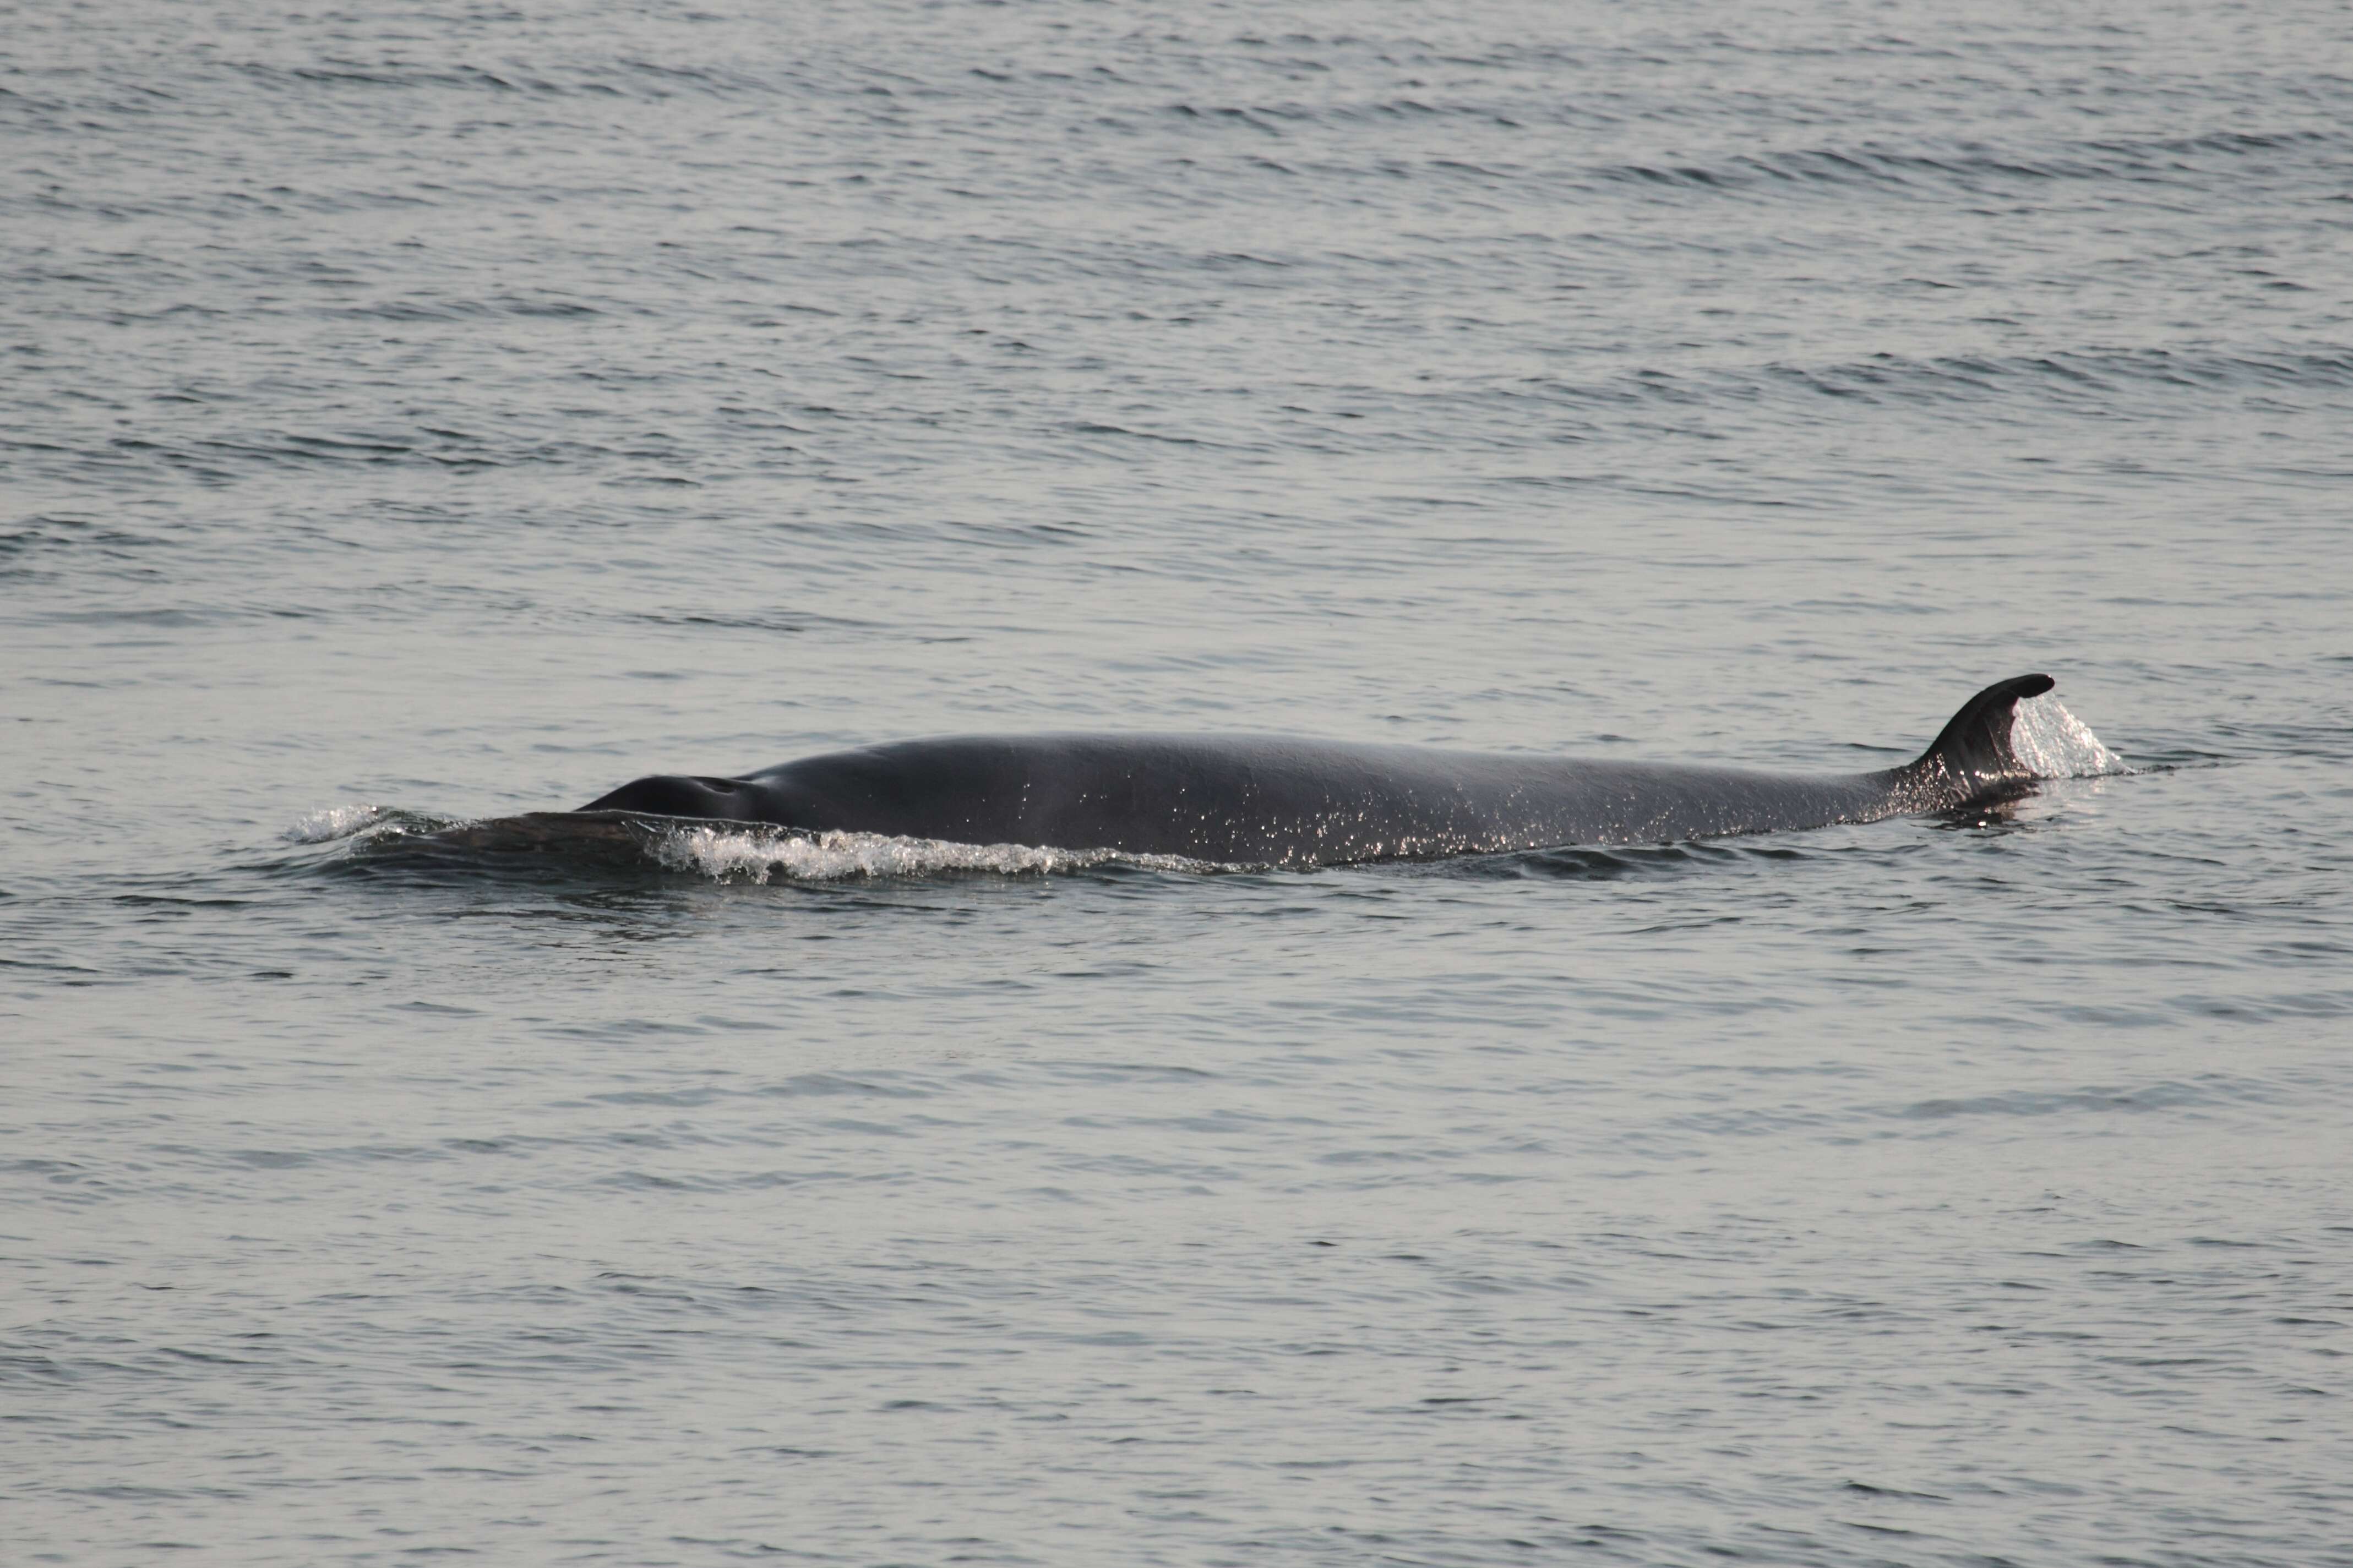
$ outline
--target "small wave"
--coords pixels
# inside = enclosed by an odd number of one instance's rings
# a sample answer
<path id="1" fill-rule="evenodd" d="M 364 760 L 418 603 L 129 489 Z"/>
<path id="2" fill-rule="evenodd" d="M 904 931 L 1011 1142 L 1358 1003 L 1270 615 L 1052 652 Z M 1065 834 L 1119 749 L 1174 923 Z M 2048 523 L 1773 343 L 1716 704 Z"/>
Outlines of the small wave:
<path id="1" fill-rule="evenodd" d="M 2130 771 L 2083 722 L 2053 698 L 2047 695 L 2019 701 L 2015 707 L 2010 737 L 2011 750 L 2037 778 L 2052 779 L 2093 777 L 2122 773 Z"/>
<path id="2" fill-rule="evenodd" d="M 668 828 L 658 832 L 646 846 L 650 858 L 668 869 L 696 873 L 718 880 L 819 882 L 971 872 L 1040 876 L 1073 872 L 1113 864 L 1151 870 L 1193 872 L 1212 869 L 1208 864 L 1179 857 L 1123 854 L 1113 850 L 1074 850 L 1009 844 L 980 845 L 849 832 L 803 835 L 761 828 L 697 826 Z"/>
<path id="3" fill-rule="evenodd" d="M 1746 846 L 1706 841 L 1688 841 L 1670 844 L 1566 845 L 1452 858 L 1430 862 L 1402 862 L 1396 868 L 1406 874 L 1472 880 L 1638 881 L 1679 877 L 1694 871 L 1739 862 L 1756 853 Z M 1785 848 L 1776 852 L 1780 858 L 1796 858 L 1796 852 Z"/>

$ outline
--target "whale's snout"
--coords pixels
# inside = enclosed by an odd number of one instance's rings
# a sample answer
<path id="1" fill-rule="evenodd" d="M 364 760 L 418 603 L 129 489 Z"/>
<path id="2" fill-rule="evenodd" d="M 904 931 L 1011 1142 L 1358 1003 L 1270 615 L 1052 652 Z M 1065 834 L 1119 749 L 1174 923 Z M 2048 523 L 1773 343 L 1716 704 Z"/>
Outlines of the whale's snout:
<path id="1" fill-rule="evenodd" d="M 586 811 L 623 811 L 652 815 L 727 820 L 760 820 L 753 788 L 736 779 L 677 775 L 654 775 L 633 781 L 578 809 Z"/>

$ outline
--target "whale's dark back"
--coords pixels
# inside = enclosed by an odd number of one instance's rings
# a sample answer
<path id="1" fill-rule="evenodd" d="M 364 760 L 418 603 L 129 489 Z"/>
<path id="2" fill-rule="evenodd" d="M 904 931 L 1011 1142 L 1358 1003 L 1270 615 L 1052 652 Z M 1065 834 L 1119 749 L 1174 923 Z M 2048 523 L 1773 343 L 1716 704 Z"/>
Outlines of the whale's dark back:
<path id="1" fill-rule="evenodd" d="M 1486 852 L 1557 845 L 1669 841 L 1791 829 L 1947 808 L 2018 785 L 2026 776 L 2009 739 L 2016 701 L 2052 686 L 2040 674 L 2003 682 L 1973 697 L 1921 759 L 1905 767 L 1863 774 L 1810 775 L 1246 735 L 1071 733 L 956 736 L 898 742 L 808 757 L 739 779 L 669 776 L 640 780 L 583 808 L 765 822 L 789 827 L 983 843 L 1016 843 L 1170 855 L 1226 863 L 1313 863 Z"/>

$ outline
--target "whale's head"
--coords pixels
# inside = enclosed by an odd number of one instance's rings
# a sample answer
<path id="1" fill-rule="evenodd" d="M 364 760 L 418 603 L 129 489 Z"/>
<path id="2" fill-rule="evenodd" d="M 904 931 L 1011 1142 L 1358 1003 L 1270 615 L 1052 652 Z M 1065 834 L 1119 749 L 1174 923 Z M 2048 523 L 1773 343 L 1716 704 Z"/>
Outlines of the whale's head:
<path id="1" fill-rule="evenodd" d="M 776 821 L 762 787 L 739 779 L 685 775 L 654 775 L 634 780 L 578 809 L 585 811 L 620 811 L 649 815 L 731 821 Z"/>

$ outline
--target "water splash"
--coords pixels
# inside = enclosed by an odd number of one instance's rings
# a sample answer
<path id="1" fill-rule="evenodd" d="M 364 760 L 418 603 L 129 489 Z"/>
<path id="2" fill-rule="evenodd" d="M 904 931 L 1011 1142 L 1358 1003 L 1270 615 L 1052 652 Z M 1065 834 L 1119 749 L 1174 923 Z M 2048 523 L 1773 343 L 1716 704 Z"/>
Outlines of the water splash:
<path id="1" fill-rule="evenodd" d="M 650 858 L 668 869 L 702 874 L 716 880 L 820 882 L 966 872 L 1041 876 L 1073 872 L 1113 864 L 1151 870 L 1197 872 L 1211 868 L 1205 863 L 1180 857 L 1124 854 L 1111 850 L 1072 850 L 1010 844 L 979 845 L 850 832 L 802 835 L 761 829 L 699 826 L 663 829 L 646 847 Z"/>
<path id="2" fill-rule="evenodd" d="M 365 803 L 325 808 L 304 816 L 284 832 L 284 839 L 296 844 L 323 844 L 351 837 L 379 825 L 394 815 L 391 808 Z"/>
<path id="3" fill-rule="evenodd" d="M 2010 734 L 2011 750 L 2035 777 L 2051 779 L 2101 776 L 2128 772 L 2118 757 L 2055 698 L 2046 695 L 2017 702 Z"/>

